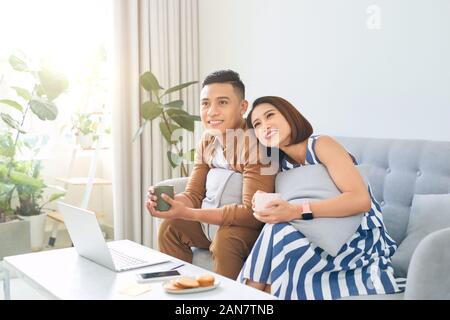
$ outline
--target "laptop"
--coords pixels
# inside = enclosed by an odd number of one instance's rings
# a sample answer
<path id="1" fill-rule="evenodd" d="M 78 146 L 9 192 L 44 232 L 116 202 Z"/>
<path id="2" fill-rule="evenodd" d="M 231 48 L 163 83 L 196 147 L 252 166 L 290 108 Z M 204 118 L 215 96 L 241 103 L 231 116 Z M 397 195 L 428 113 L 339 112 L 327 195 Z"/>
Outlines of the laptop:
<path id="1" fill-rule="evenodd" d="M 118 247 L 114 249 L 114 243 L 107 244 L 104 238 L 96 217 L 94 213 L 90 211 L 61 202 L 57 202 L 59 210 L 64 217 L 64 221 L 72 241 L 79 255 L 105 267 L 118 272 L 168 262 L 169 260 L 163 255 L 156 254 L 150 255 L 147 250 L 142 251 L 140 250 L 131 250 L 126 253 Z"/>

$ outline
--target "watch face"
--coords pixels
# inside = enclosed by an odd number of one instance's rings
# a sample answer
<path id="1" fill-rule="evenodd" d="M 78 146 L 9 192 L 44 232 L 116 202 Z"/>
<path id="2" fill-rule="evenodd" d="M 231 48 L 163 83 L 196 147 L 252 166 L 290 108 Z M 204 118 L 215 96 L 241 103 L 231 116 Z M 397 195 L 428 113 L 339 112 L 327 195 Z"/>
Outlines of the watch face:
<path id="1" fill-rule="evenodd" d="M 305 220 L 312 220 L 313 218 L 312 212 L 306 212 L 302 214 L 302 219 Z"/>

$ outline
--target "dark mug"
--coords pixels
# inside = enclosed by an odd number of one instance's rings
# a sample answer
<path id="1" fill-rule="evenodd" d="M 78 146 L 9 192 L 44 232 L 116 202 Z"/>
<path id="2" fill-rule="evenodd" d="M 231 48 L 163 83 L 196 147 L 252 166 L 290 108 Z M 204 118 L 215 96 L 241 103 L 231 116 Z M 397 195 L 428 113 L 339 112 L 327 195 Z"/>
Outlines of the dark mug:
<path id="1" fill-rule="evenodd" d="M 159 211 L 168 211 L 171 207 L 166 201 L 165 202 L 161 196 L 162 192 L 163 193 L 167 195 L 171 198 L 173 199 L 174 197 L 174 186 L 172 185 L 162 185 L 158 186 L 155 186 L 154 189 L 155 196 L 157 197 L 157 203 L 156 210 Z"/>

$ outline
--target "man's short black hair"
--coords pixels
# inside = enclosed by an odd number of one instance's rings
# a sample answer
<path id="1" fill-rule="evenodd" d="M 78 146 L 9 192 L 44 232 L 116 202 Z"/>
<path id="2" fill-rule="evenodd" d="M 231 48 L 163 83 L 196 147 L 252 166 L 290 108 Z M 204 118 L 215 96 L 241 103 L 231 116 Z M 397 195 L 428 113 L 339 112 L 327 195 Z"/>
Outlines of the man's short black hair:
<path id="1" fill-rule="evenodd" d="M 207 85 L 215 83 L 230 83 L 241 98 L 241 99 L 245 99 L 245 88 L 244 84 L 240 78 L 240 75 L 236 72 L 232 70 L 218 70 L 207 75 L 202 84 L 202 88 Z"/>

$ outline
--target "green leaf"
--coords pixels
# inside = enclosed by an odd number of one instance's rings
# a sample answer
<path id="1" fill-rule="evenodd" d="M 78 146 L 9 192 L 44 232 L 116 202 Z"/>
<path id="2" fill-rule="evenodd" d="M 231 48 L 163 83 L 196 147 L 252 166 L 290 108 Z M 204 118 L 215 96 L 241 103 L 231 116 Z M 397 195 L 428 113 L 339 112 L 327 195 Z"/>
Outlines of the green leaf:
<path id="1" fill-rule="evenodd" d="M 34 188 L 40 188 L 44 187 L 44 186 L 43 182 L 39 179 L 34 178 L 27 175 L 23 173 L 15 171 L 12 171 L 10 175 L 11 181 L 16 184 L 33 187 Z"/>
<path id="2" fill-rule="evenodd" d="M 173 124 L 169 124 L 170 130 L 169 132 L 169 129 L 164 121 L 161 121 L 159 125 L 160 129 L 161 132 L 165 139 L 168 143 L 173 144 L 177 143 L 177 140 L 172 141 L 171 138 L 171 131 L 172 133 L 176 130 L 181 128 Z"/>
<path id="3" fill-rule="evenodd" d="M 136 132 L 132 140 L 134 142 L 137 138 L 137 137 L 141 135 L 144 129 L 147 122 L 148 121 L 144 121 L 144 122 Z"/>
<path id="4" fill-rule="evenodd" d="M 175 116 L 171 118 L 182 127 L 186 129 L 191 132 L 193 132 L 195 126 L 194 121 L 191 117 L 181 116 Z"/>
<path id="5" fill-rule="evenodd" d="M 64 194 L 66 193 L 55 193 L 53 194 L 49 197 L 48 203 L 49 202 L 51 202 L 56 200 L 66 195 Z"/>
<path id="6" fill-rule="evenodd" d="M 0 155 L 6 157 L 12 157 L 14 154 L 14 141 L 12 138 L 11 134 L 5 134 L 0 137 Z"/>
<path id="7" fill-rule="evenodd" d="M 6 177 L 8 170 L 6 166 L 6 163 L 0 163 L 0 178 L 2 178 L 2 180 L 0 180 L 0 184 L 4 184 L 4 182 L 3 182 L 5 177 Z"/>
<path id="8" fill-rule="evenodd" d="M 146 72 L 140 76 L 140 83 L 142 87 L 146 90 L 150 92 L 153 91 L 158 91 L 159 89 L 163 89 L 159 84 L 157 78 L 149 71 Z"/>
<path id="9" fill-rule="evenodd" d="M 20 111 L 21 112 L 23 112 L 23 107 L 17 102 L 12 100 L 6 99 L 2 99 L 1 98 L 0 103 L 8 105 Z"/>
<path id="10" fill-rule="evenodd" d="M 187 112 L 183 110 L 180 110 L 173 108 L 166 111 L 167 112 L 171 115 L 175 115 L 180 116 L 178 115 L 189 117 L 193 119 L 191 120 L 197 121 L 201 121 L 201 117 L 196 115 L 192 115 Z"/>
<path id="11" fill-rule="evenodd" d="M 44 96 L 45 94 L 45 92 L 42 85 L 36 85 L 36 94 L 40 97 Z"/>
<path id="12" fill-rule="evenodd" d="M 12 118 L 9 114 L 3 113 L 1 113 L 0 116 L 5 123 L 12 128 L 17 130 L 21 133 L 26 133 L 21 127 L 19 123 L 19 122 Z"/>
<path id="13" fill-rule="evenodd" d="M 195 155 L 195 149 L 192 149 L 188 151 L 183 154 L 183 158 L 189 161 L 194 161 Z"/>
<path id="14" fill-rule="evenodd" d="M 171 108 L 166 110 L 166 114 L 170 117 L 175 116 L 173 115 L 180 116 L 190 116 L 188 115 L 190 114 L 183 110 L 174 108 Z"/>
<path id="15" fill-rule="evenodd" d="M 176 108 L 180 109 L 183 105 L 183 100 L 174 100 L 176 101 L 172 101 L 166 104 L 165 103 L 163 107 L 170 108 Z"/>
<path id="16" fill-rule="evenodd" d="M 48 69 L 44 69 L 40 71 L 39 70 L 38 74 L 42 87 L 47 96 L 50 101 L 52 101 L 65 91 L 67 90 L 68 86 L 68 81 L 65 75 L 61 73 L 54 72 Z"/>
<path id="17" fill-rule="evenodd" d="M 161 108 L 160 104 L 150 101 L 148 101 L 142 104 L 142 117 L 146 120 L 147 120 L 151 121 L 157 117 L 161 114 L 163 109 Z"/>
<path id="18" fill-rule="evenodd" d="M 10 64 L 14 70 L 22 72 L 24 71 L 28 71 L 28 67 L 25 61 L 14 55 L 11 55 L 8 60 Z"/>
<path id="19" fill-rule="evenodd" d="M 199 81 L 193 81 L 185 83 L 184 83 L 170 88 L 164 92 L 163 96 L 171 93 L 174 92 L 181 90 L 189 86 L 198 82 Z"/>
<path id="20" fill-rule="evenodd" d="M 182 161 L 182 158 L 175 153 L 171 152 L 172 151 L 167 151 L 167 156 L 172 167 L 173 168 L 177 167 Z"/>
<path id="21" fill-rule="evenodd" d="M 43 100 L 44 99 L 32 99 L 30 102 L 30 106 L 33 113 L 37 115 L 40 119 L 44 121 L 47 120 L 55 120 L 57 116 L 58 112 L 57 108 L 52 102 Z"/>
<path id="22" fill-rule="evenodd" d="M 31 95 L 29 91 L 26 89 L 19 87 L 10 87 L 15 90 L 17 94 L 18 95 L 24 99 L 24 100 L 29 101 L 31 99 Z"/>
<path id="23" fill-rule="evenodd" d="M 15 186 L 11 184 L 6 184 L 2 182 L 1 184 L 0 182 L 0 195 L 4 194 L 9 193 L 13 190 Z"/>
<path id="24" fill-rule="evenodd" d="M 172 120 L 182 127 L 192 132 L 194 131 L 194 121 L 191 115 L 185 111 L 184 110 L 174 109 L 170 109 L 166 111 L 166 112 Z"/>

